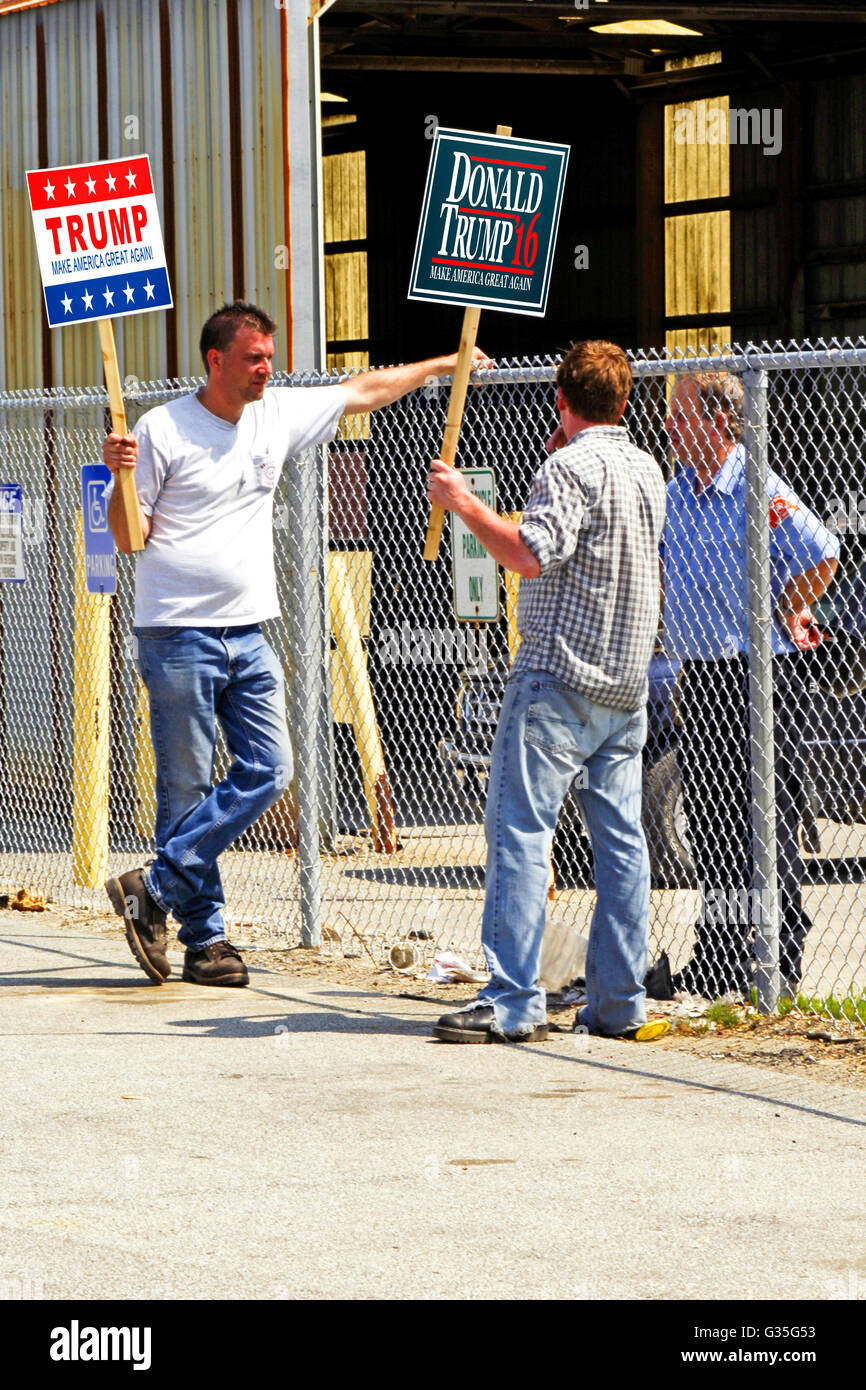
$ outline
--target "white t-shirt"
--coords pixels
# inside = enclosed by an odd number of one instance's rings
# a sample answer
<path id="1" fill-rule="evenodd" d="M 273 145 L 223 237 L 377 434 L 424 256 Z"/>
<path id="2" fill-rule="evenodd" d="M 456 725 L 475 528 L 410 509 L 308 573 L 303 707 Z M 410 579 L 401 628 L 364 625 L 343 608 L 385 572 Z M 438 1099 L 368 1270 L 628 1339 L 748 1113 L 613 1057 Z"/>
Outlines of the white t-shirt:
<path id="1" fill-rule="evenodd" d="M 135 626 L 240 626 L 279 616 L 273 553 L 273 499 L 284 461 L 307 447 L 332 439 L 347 403 L 345 388 L 338 386 L 267 389 L 260 401 L 246 405 L 236 426 L 216 416 L 191 394 L 148 411 L 132 430 L 140 444 L 135 481 L 143 509 L 151 518 L 151 532 L 136 561 Z"/>

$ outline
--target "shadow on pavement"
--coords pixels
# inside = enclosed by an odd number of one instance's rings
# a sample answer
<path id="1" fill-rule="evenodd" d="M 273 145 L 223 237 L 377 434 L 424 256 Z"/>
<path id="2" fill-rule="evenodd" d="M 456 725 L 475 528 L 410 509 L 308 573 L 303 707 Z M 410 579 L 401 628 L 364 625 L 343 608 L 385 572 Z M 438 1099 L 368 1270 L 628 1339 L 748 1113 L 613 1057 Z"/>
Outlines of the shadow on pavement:
<path id="1" fill-rule="evenodd" d="M 469 888 L 483 888 L 485 869 L 479 865 L 441 865 L 428 867 L 399 867 L 391 868 L 379 867 L 367 869 L 343 869 L 341 876 L 397 885 L 435 887 L 450 889 L 462 887 Z"/>
<path id="2" fill-rule="evenodd" d="M 197 1030 L 197 1036 L 221 1038 L 240 1036 L 278 1036 L 288 1034 L 319 1033 L 361 1034 L 376 1035 L 390 1034 L 428 1036 L 431 1024 L 426 1020 L 402 1019 L 380 1014 L 348 1014 L 338 1010 L 322 1012 L 292 1014 L 281 1011 L 266 1015 L 247 1015 L 168 1020 L 169 1026 Z M 286 1001 L 306 1003 L 310 1001 Z"/>
<path id="3" fill-rule="evenodd" d="M 584 1057 L 569 1057 L 559 1053 L 555 1056 L 558 1062 L 570 1062 L 579 1066 L 648 1080 L 659 1081 L 689 1089 L 737 1097 L 859 1127 L 866 1127 L 866 1120 L 834 1113 L 803 1105 L 778 1097 L 699 1080 L 692 1080 L 659 1072 L 646 1071 L 638 1068 L 591 1060 Z M 536 1046 L 520 1045 L 520 1052 L 541 1056 L 551 1057 L 549 1053 Z M 627 1044 L 622 1046 L 641 1046 L 641 1044 Z"/>

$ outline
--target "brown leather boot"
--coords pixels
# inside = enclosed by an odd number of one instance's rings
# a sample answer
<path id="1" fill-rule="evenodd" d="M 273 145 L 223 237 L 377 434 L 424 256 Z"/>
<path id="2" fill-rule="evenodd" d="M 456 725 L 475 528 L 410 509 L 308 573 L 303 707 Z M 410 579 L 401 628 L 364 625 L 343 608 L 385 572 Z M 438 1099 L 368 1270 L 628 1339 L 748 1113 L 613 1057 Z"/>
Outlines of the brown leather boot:
<path id="1" fill-rule="evenodd" d="M 211 943 L 200 951 L 186 950 L 182 977 L 184 981 L 205 985 L 236 986 L 246 986 L 250 982 L 247 969 L 236 948 L 223 938 Z"/>
<path id="2" fill-rule="evenodd" d="M 166 914 L 151 897 L 144 884 L 144 870 L 140 868 L 128 872 L 116 878 L 107 880 L 105 886 L 115 912 L 125 920 L 127 942 L 137 962 L 152 981 L 160 985 L 169 977 L 171 970 L 166 953 Z"/>

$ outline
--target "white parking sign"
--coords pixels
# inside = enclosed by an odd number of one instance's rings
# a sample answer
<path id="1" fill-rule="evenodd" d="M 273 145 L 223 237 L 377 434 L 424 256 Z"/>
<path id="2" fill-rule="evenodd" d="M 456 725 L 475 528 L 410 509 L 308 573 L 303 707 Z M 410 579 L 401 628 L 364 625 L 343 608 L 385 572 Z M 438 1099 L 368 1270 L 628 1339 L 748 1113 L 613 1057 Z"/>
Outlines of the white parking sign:
<path id="1" fill-rule="evenodd" d="M 457 620 L 495 622 L 499 617 L 499 565 L 456 514 L 452 512 L 452 566 L 454 609 Z M 461 469 L 461 474 L 472 492 L 495 511 L 496 507 L 494 470 L 488 468 Z"/>

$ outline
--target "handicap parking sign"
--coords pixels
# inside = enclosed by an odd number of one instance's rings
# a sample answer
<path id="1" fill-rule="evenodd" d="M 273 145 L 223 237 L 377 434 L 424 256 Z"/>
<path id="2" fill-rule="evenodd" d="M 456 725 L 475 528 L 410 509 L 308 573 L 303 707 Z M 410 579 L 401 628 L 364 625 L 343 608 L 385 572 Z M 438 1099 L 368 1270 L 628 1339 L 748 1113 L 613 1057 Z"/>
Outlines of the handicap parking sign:
<path id="1" fill-rule="evenodd" d="M 114 540 L 108 524 L 106 503 L 104 493 L 111 480 L 110 470 L 102 462 L 82 466 L 82 500 L 84 531 L 86 584 L 88 592 L 99 594 L 114 594 L 116 590 L 116 564 Z"/>

